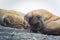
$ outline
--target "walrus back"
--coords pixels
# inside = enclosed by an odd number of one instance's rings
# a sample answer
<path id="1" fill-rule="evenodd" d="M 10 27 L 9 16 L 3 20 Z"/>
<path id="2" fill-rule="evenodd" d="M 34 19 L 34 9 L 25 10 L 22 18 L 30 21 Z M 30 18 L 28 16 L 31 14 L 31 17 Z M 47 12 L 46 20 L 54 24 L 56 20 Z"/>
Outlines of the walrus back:
<path id="1" fill-rule="evenodd" d="M 43 18 L 46 24 L 47 23 L 51 21 L 55 21 L 59 19 L 60 17 L 59 17 L 55 15 L 53 15 L 53 13 L 48 11 L 44 9 L 37 9 L 39 10 L 34 10 L 26 14 L 26 16 L 31 17 L 33 15 L 41 15 Z"/>

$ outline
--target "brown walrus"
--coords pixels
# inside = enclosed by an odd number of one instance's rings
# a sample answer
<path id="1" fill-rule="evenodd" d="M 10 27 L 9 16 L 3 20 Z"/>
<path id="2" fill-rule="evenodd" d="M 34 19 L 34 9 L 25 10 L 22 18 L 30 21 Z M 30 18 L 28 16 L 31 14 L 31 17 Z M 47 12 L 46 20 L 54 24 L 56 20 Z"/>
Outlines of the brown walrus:
<path id="1" fill-rule="evenodd" d="M 60 29 L 59 28 L 60 28 L 60 25 L 59 25 L 60 23 L 57 23 L 60 22 L 60 17 L 53 15 L 52 13 L 44 9 L 34 10 L 25 15 L 25 19 L 28 21 L 29 24 L 30 24 L 30 31 L 35 32 L 35 33 L 39 33 L 40 32 L 44 34 L 49 34 L 49 35 L 60 35 L 60 31 L 59 31 Z M 56 24 L 56 26 L 52 25 L 52 24 Z M 52 21 L 54 21 L 53 23 Z M 33 29 L 35 29 L 33 30 Z M 49 23 L 50 23 L 50 24 Z M 35 31 L 34 31 L 35 30 Z"/>
<path id="2" fill-rule="evenodd" d="M 13 12 L 8 11 L 4 10 L 6 11 L 2 10 L 0 10 L 0 25 L 7 27 L 17 28 L 22 29 L 23 27 L 23 29 L 27 28 L 29 24 L 28 23 L 25 19 L 24 21 L 24 18 L 19 15 L 20 14 L 15 13 L 12 11 Z"/>

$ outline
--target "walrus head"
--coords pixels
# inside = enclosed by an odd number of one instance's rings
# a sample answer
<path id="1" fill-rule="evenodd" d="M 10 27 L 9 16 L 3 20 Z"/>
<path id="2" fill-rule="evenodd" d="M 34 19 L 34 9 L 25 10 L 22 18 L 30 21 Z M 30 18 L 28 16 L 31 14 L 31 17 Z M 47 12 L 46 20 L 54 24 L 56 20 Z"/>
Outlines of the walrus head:
<path id="1" fill-rule="evenodd" d="M 40 32 L 40 31 L 44 26 L 44 24 L 42 16 L 38 15 L 32 15 L 34 16 L 29 17 L 31 16 L 25 16 L 25 19 L 29 22 L 30 26 L 29 28 L 30 30 L 31 31 L 35 33 Z"/>

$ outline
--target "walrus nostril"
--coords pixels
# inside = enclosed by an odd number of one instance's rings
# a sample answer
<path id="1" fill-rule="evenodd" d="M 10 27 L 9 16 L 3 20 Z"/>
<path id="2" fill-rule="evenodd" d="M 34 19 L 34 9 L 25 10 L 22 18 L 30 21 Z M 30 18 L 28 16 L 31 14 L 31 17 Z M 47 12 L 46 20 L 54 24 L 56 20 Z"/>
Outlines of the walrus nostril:
<path id="1" fill-rule="evenodd" d="M 30 22 L 32 19 L 32 17 L 30 17 L 29 20 Z"/>

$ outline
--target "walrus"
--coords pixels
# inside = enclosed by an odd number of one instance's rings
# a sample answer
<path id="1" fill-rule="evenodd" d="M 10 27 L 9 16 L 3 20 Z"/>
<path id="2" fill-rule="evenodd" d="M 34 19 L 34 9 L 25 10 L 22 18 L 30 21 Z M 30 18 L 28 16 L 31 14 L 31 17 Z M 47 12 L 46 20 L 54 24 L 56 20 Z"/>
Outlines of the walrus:
<path id="1" fill-rule="evenodd" d="M 31 17 L 30 22 L 30 27 L 28 28 L 29 30 L 28 31 L 35 33 L 40 33 L 50 35 L 60 35 L 60 22 L 56 21 L 51 21 L 47 24 L 43 23 L 45 22 L 43 21 L 41 16 L 38 15 L 36 16 Z M 35 21 L 36 21 L 36 22 L 35 23 Z"/>
<path id="2" fill-rule="evenodd" d="M 25 15 L 25 20 L 27 20 L 30 25 L 30 31 L 31 31 L 35 33 L 40 33 L 50 35 L 60 35 L 60 30 L 59 32 L 60 29 L 56 29 L 59 28 L 60 28 L 60 24 L 59 26 L 60 23 L 58 23 L 60 19 L 60 17 L 54 15 L 50 12 L 46 10 L 42 9 L 38 10 L 35 10 L 31 12 L 29 12 L 29 13 Z M 51 24 L 56 24 L 56 26 L 55 26 Z M 53 21 L 55 22 L 52 22 Z M 50 24 L 49 25 L 49 23 L 50 23 Z M 34 31 L 34 30 L 35 30 L 36 31 Z"/>
<path id="3" fill-rule="evenodd" d="M 23 17 L 22 17 L 18 14 L 17 13 L 11 12 L 10 11 L 8 12 L 8 11 L 4 11 L 3 10 L 1 11 L 0 9 L 0 25 L 5 26 L 5 27 L 12 27 L 12 28 L 25 29 L 28 27 L 29 24 L 28 23 L 26 20 L 25 21 Z M 3 12 L 2 11 L 3 11 Z"/>

